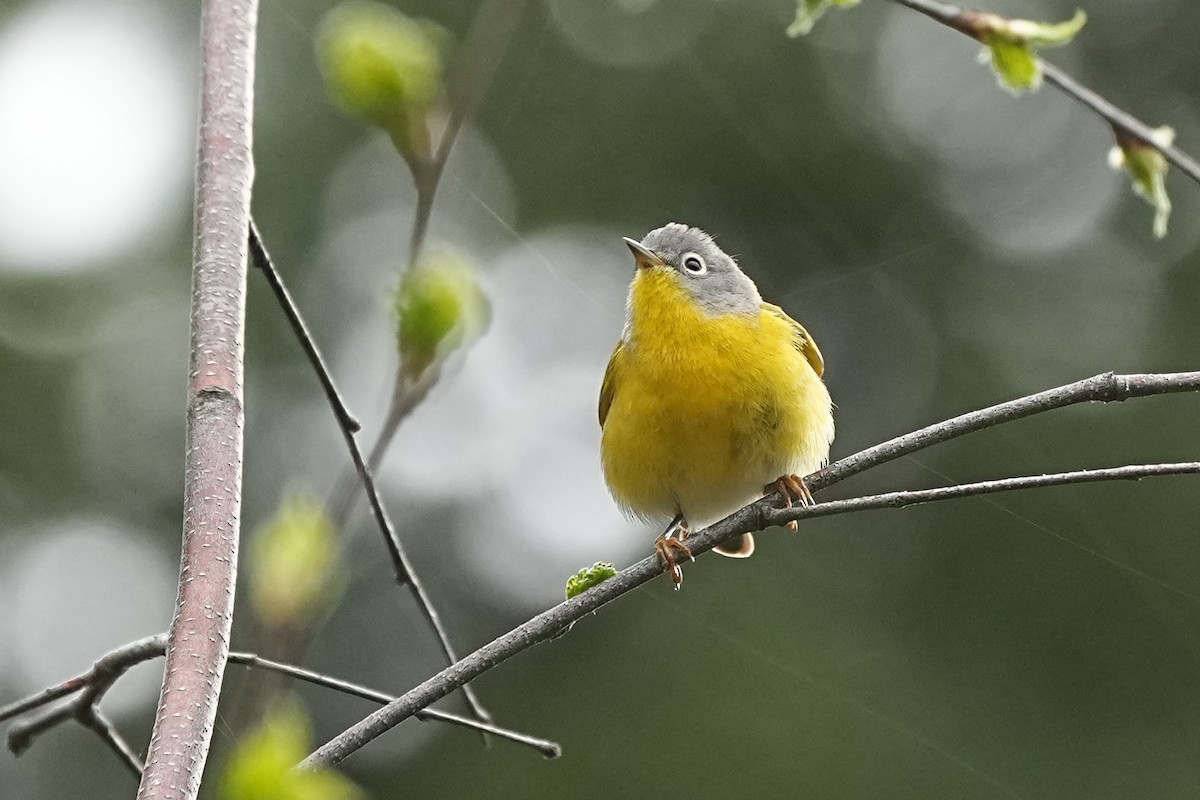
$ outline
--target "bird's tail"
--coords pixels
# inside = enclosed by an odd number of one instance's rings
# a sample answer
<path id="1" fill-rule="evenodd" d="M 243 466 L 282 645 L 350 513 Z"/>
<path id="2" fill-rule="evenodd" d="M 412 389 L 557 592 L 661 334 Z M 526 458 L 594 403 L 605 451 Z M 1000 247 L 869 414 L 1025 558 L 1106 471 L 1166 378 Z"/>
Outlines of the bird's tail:
<path id="1" fill-rule="evenodd" d="M 753 536 L 749 533 L 734 538 L 723 544 L 715 547 L 714 551 L 722 555 L 733 558 L 746 558 L 753 554 L 755 548 Z"/>

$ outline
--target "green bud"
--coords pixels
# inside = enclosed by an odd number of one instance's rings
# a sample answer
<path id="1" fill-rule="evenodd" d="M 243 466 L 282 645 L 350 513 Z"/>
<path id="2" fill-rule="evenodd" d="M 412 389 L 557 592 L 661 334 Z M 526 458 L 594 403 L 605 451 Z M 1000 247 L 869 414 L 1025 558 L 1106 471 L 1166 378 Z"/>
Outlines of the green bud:
<path id="1" fill-rule="evenodd" d="M 582 593 L 588 589 L 616 575 L 617 571 L 612 563 L 597 562 L 590 567 L 583 569 L 568 579 L 566 586 L 566 596 L 568 600 Z"/>
<path id="2" fill-rule="evenodd" d="M 430 22 L 410 18 L 390 6 L 363 0 L 355 0 L 332 9 L 322 22 L 318 36 L 318 52 L 329 95 L 343 109 L 384 129 L 405 157 L 428 158 L 430 147 L 427 116 L 437 99 L 443 76 L 442 50 L 449 37 L 444 30 Z"/>
<path id="3" fill-rule="evenodd" d="M 294 625 L 316 614 L 336 597 L 338 556 L 333 526 L 316 499 L 306 495 L 298 495 L 287 499 L 274 517 L 259 530 L 251 543 L 249 566 L 251 599 L 258 617 L 269 626 Z"/>
<path id="4" fill-rule="evenodd" d="M 308 754 L 310 741 L 308 716 L 298 704 L 288 703 L 269 712 L 260 727 L 239 740 L 222 775 L 221 800 L 356 800 L 364 796 L 355 785 L 338 773 L 328 769 L 298 770 L 294 767 Z"/>
<path id="5" fill-rule="evenodd" d="M 1078 9 L 1073 18 L 1061 23 L 1043 23 L 1021 19 L 1009 19 L 993 14 L 981 12 L 964 12 L 963 21 L 967 30 L 986 46 L 980 55 L 980 62 L 990 62 L 1002 87 L 1016 93 L 1039 88 L 1042 78 L 1042 66 L 1035 52 L 1042 47 L 1062 46 L 1070 42 L 1086 23 L 1086 14 Z"/>
<path id="6" fill-rule="evenodd" d="M 473 271 L 461 257 L 447 250 L 424 256 L 405 273 L 395 299 L 398 344 L 402 370 L 410 380 L 416 381 L 430 368 L 441 363 L 454 352 L 473 343 L 485 330 L 490 319 L 490 305 Z"/>
<path id="7" fill-rule="evenodd" d="M 1161 238 L 1165 237 L 1171 209 L 1171 204 L 1165 188 L 1165 177 L 1169 164 L 1158 148 L 1171 146 L 1176 132 L 1169 126 L 1162 126 L 1153 131 L 1151 144 L 1117 130 L 1117 143 L 1109 153 L 1109 163 L 1115 169 L 1125 169 L 1130 176 L 1134 191 L 1155 208 L 1153 230 L 1156 237 Z"/>
<path id="8" fill-rule="evenodd" d="M 815 24 L 830 7 L 848 7 L 858 4 L 859 0 L 798 0 L 796 19 L 789 26 L 786 31 L 787 35 L 794 38 L 809 33 Z"/>

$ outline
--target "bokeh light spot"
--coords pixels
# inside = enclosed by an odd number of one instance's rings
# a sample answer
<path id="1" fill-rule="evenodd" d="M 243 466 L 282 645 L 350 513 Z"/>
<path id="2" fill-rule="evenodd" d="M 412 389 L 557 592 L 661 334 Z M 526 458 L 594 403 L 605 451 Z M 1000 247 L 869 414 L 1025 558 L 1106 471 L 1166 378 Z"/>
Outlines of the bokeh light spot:
<path id="1" fill-rule="evenodd" d="M 98 264 L 146 234 L 178 204 L 191 169 L 191 100 L 184 73 L 164 21 L 152 7 L 132 4 L 65 2 L 31 7 L 0 32 L 0 268 L 30 272 L 67 272 Z"/>
<path id="2" fill-rule="evenodd" d="M 11 597 L 6 609 L 13 621 L 11 656 L 15 674 L 26 692 L 85 670 L 100 655 L 133 640 L 165 630 L 170 620 L 175 581 L 172 568 L 163 555 L 146 546 L 146 537 L 120 529 L 105 520 L 79 519 L 34 532 L 25 538 L 30 545 L 10 563 Z M 152 669 L 117 685 L 106 707 L 112 711 L 152 702 L 155 678 Z"/>

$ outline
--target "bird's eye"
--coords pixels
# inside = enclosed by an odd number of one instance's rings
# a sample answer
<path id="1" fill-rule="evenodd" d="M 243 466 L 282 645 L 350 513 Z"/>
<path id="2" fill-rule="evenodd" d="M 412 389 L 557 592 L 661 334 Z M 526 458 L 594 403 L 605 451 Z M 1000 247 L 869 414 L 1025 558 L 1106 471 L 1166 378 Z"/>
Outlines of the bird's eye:
<path id="1" fill-rule="evenodd" d="M 702 257 L 695 253 L 689 252 L 684 255 L 682 262 L 685 270 L 690 273 L 696 275 L 703 275 L 707 270 L 706 263 Z"/>

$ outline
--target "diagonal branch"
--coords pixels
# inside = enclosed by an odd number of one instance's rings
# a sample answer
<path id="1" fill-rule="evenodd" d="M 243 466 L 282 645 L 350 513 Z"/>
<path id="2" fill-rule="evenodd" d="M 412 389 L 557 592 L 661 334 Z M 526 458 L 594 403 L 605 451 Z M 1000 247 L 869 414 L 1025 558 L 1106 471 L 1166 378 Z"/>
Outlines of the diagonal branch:
<path id="1" fill-rule="evenodd" d="M 372 469 L 365 461 L 355 435 L 357 423 L 344 404 L 324 360 L 301 315 L 263 243 L 252 220 L 249 229 L 250 251 L 256 266 L 262 271 L 286 316 L 322 385 L 343 437 L 362 486 L 365 490 L 375 519 L 384 538 L 398 585 L 408 585 L 423 615 L 433 630 L 448 662 L 453 663 L 457 658 L 444 625 L 399 539 L 391 519 L 384 506 L 373 478 Z M 470 686 L 463 686 L 463 694 L 472 712 L 482 724 L 492 719 Z"/>
<path id="2" fill-rule="evenodd" d="M 574 622 L 661 574 L 662 568 L 657 556 L 649 556 L 582 594 L 540 614 L 469 655 L 357 723 L 309 755 L 299 766 L 303 768 L 335 764 L 426 706 L 516 654 L 556 636 Z M 813 491 L 823 489 L 849 476 L 920 449 L 988 427 L 1078 403 L 1095 401 L 1108 402 L 1160 394 L 1200 390 L 1200 373 L 1114 375 L 1108 373 L 957 417 L 881 444 L 846 458 L 805 480 Z M 687 538 L 689 550 L 697 556 L 743 533 L 759 531 L 769 526 L 803 518 L 891 507 L 1042 486 L 1105 480 L 1126 480 L 1159 475 L 1200 472 L 1199 463 L 1147 465 L 1016 478 L 913 492 L 890 493 L 783 510 L 778 495 L 769 495 Z"/>
<path id="3" fill-rule="evenodd" d="M 827 488 L 865 470 L 965 434 L 1048 411 L 1085 402 L 1121 402 L 1128 399 L 1170 393 L 1199 391 L 1200 387 L 1200 372 L 1118 375 L 1110 372 L 952 418 L 877 445 L 845 458 L 807 478 L 805 483 L 814 491 Z"/>
<path id="4" fill-rule="evenodd" d="M 1094 91 L 1083 85 L 1055 66 L 1039 58 L 1042 64 L 1044 80 L 1109 123 L 1118 134 L 1122 133 L 1146 146 L 1157 150 L 1172 164 L 1194 181 L 1200 184 L 1200 162 L 1173 145 L 1156 143 L 1152 128 L 1135 117 L 1119 108 Z M 891 0 L 926 16 L 973 39 L 978 40 L 973 29 L 968 23 L 969 13 L 958 7 L 935 0 Z"/>

